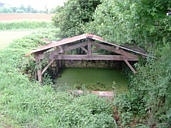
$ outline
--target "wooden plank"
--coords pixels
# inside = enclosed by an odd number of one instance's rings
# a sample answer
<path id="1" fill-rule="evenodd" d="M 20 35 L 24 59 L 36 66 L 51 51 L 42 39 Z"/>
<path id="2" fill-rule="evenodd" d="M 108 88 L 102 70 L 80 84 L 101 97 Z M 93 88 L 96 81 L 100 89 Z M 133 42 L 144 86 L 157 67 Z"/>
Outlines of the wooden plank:
<path id="1" fill-rule="evenodd" d="M 137 61 L 137 59 L 133 58 L 128 58 L 121 55 L 90 55 L 92 56 L 88 55 L 61 55 L 63 54 L 52 57 L 57 60 L 111 60 L 120 61 L 124 61 L 126 59 L 130 61 Z"/>
<path id="2" fill-rule="evenodd" d="M 41 74 L 43 75 L 44 73 L 48 68 L 54 61 L 55 60 L 51 60 L 48 64 L 43 70 Z"/>
<path id="3" fill-rule="evenodd" d="M 131 65 L 128 61 L 129 60 L 124 60 L 124 61 L 135 75 L 137 72 L 136 71 Z"/>

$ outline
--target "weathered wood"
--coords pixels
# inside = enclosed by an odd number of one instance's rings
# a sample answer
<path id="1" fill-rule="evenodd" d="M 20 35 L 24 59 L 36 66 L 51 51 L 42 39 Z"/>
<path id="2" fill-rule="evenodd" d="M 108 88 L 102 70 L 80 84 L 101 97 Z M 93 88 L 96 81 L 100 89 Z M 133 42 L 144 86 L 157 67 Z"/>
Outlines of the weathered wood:
<path id="1" fill-rule="evenodd" d="M 64 49 L 65 52 L 70 51 L 74 49 L 81 48 L 81 47 L 85 47 L 87 44 L 88 46 L 87 42 L 82 42 L 75 44 L 68 46 L 70 45 L 66 45 L 65 44 Z"/>
<path id="2" fill-rule="evenodd" d="M 58 48 L 60 47 L 56 47 L 56 49 L 52 51 L 51 50 L 48 54 L 48 52 L 43 54 L 41 54 L 38 56 L 38 60 L 39 58 L 40 60 L 49 57 L 47 58 L 52 58 L 52 56 L 58 55 L 58 54 L 67 52 L 72 50 L 75 49 L 82 47 L 86 47 L 84 46 L 88 45 L 87 42 L 79 42 L 81 43 L 70 45 L 66 45 L 62 47 Z"/>
<path id="3" fill-rule="evenodd" d="M 92 44 L 100 49 L 102 49 L 112 52 L 123 55 L 129 57 L 139 58 L 135 55 L 124 51 L 125 50 L 119 49 L 117 46 L 116 48 L 113 46 L 109 46 L 98 43 L 94 43 Z"/>
<path id="4" fill-rule="evenodd" d="M 44 73 L 54 61 L 55 60 L 51 60 L 48 64 L 43 70 L 41 74 L 43 75 Z"/>
<path id="5" fill-rule="evenodd" d="M 128 61 L 129 60 L 124 60 L 124 61 L 135 75 L 137 72 L 136 71 L 131 65 Z"/>
<path id="6" fill-rule="evenodd" d="M 60 50 L 59 52 L 60 54 L 64 53 L 64 50 L 62 46 L 58 46 Z"/>
<path id="7" fill-rule="evenodd" d="M 86 53 L 88 53 L 88 50 L 86 48 L 82 47 L 80 48 Z"/>
<path id="8" fill-rule="evenodd" d="M 34 54 L 36 62 L 37 68 L 37 78 L 40 83 L 42 83 L 42 78 L 41 65 L 39 57 L 42 53 L 37 53 L 35 54 Z"/>
<path id="9" fill-rule="evenodd" d="M 37 70 L 38 80 L 41 84 L 42 82 L 42 73 L 40 69 Z"/>
<path id="10" fill-rule="evenodd" d="M 137 59 L 135 58 L 130 58 L 120 55 L 61 55 L 63 54 L 52 57 L 57 60 L 111 60 L 120 61 L 124 61 L 126 58 L 129 62 L 129 60 L 132 61 L 137 61 Z"/>
<path id="11" fill-rule="evenodd" d="M 61 68 L 62 66 L 62 60 L 64 59 L 60 59 L 59 61 L 58 59 L 58 67 Z"/>
<path id="12" fill-rule="evenodd" d="M 92 55 L 92 51 L 91 46 L 92 48 L 92 43 L 89 39 L 88 42 L 88 55 L 91 56 Z"/>

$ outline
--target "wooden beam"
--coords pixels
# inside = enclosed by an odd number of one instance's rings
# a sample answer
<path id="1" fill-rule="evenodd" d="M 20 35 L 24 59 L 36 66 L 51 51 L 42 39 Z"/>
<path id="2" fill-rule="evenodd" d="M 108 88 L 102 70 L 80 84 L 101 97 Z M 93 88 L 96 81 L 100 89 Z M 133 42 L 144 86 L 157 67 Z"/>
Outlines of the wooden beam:
<path id="1" fill-rule="evenodd" d="M 125 59 L 131 61 L 137 61 L 137 59 L 133 58 L 128 58 L 124 56 L 120 55 L 63 55 L 62 54 L 52 57 L 57 60 L 109 60 L 120 61 L 124 61 Z"/>
<path id="2" fill-rule="evenodd" d="M 136 71 L 131 65 L 128 61 L 129 60 L 124 60 L 124 61 L 135 75 L 137 72 Z"/>
<path id="3" fill-rule="evenodd" d="M 86 53 L 88 53 L 88 50 L 86 48 L 82 47 L 80 48 Z"/>
<path id="4" fill-rule="evenodd" d="M 93 45 L 100 49 L 102 49 L 112 52 L 123 55 L 128 57 L 132 57 L 139 58 L 135 55 L 130 53 L 118 48 L 117 46 L 116 48 L 113 46 L 108 46 L 103 44 L 97 43 L 93 43 Z"/>
<path id="5" fill-rule="evenodd" d="M 43 59 L 47 57 L 49 58 L 53 58 L 51 57 L 57 55 L 60 53 L 62 53 L 73 50 L 74 49 L 75 49 L 87 46 L 87 42 L 82 42 L 80 43 L 71 45 L 71 46 L 66 45 L 63 47 L 58 47 L 54 50 L 47 53 L 41 53 L 38 57 L 39 59 Z"/>
<path id="6" fill-rule="evenodd" d="M 81 43 L 70 45 L 69 47 L 68 45 L 64 46 L 64 50 L 65 52 L 70 51 L 74 49 L 81 48 L 81 47 L 85 47 L 87 44 L 88 46 L 87 42 L 79 42 Z"/>
<path id="7" fill-rule="evenodd" d="M 43 70 L 41 73 L 43 76 L 44 73 L 48 68 L 54 61 L 55 60 L 51 60 L 48 64 Z"/>

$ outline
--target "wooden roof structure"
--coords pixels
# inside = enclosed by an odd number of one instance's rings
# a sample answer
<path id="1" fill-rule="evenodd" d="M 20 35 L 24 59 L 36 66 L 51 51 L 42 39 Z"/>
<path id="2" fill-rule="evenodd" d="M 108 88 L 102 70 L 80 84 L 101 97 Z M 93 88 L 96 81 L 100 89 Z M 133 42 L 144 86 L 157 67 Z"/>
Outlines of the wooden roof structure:
<path id="1" fill-rule="evenodd" d="M 55 60 L 60 62 L 62 60 L 107 60 L 120 61 L 124 61 L 133 72 L 136 73 L 135 69 L 133 68 L 129 62 L 135 62 L 139 60 L 139 59 L 138 55 L 145 56 L 150 56 L 142 52 L 138 51 L 122 46 L 112 43 L 106 41 L 101 37 L 96 35 L 90 34 L 84 34 L 76 36 L 72 37 L 63 39 L 58 41 L 51 41 L 47 43 L 47 44 L 36 49 L 31 51 L 30 53 L 26 54 L 26 56 L 31 56 L 29 55 L 33 54 L 36 61 L 37 65 L 39 68 L 37 71 L 37 75 L 39 82 L 42 82 L 42 75 L 53 62 Z M 41 69 L 41 63 L 39 62 L 45 58 L 49 60 L 49 61 L 48 65 L 43 69 Z M 103 54 L 96 54 L 96 51 L 101 49 L 109 52 L 113 54 L 109 54 L 105 55 Z M 73 50 L 75 50 L 80 49 L 76 51 L 78 52 L 74 54 L 69 53 Z"/>
<path id="2" fill-rule="evenodd" d="M 54 47 L 56 47 L 67 44 L 73 43 L 80 40 L 86 39 L 90 39 L 98 41 L 102 43 L 104 43 L 118 48 L 131 52 L 144 56 L 149 56 L 148 54 L 138 51 L 122 46 L 118 45 L 114 43 L 112 43 L 105 41 L 102 37 L 92 34 L 84 34 L 76 36 L 68 38 L 67 38 L 57 41 L 52 41 L 47 44 L 40 47 L 36 49 L 31 51 L 30 53 L 26 54 L 26 56 L 31 56 L 29 55 L 34 54 L 39 52 L 43 52 L 50 49 Z"/>

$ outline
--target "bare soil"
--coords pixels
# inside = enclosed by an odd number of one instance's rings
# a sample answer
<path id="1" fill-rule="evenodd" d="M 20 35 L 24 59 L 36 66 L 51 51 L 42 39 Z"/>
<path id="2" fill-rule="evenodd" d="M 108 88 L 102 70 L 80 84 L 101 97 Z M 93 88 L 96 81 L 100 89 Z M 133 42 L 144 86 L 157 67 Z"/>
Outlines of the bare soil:
<path id="1" fill-rule="evenodd" d="M 50 14 L 36 13 L 17 13 L 7 14 L 1 13 L 0 16 L 0 22 L 10 22 L 14 21 L 27 20 L 31 20 L 46 21 L 51 21 L 52 17 L 54 16 L 54 14 Z"/>

